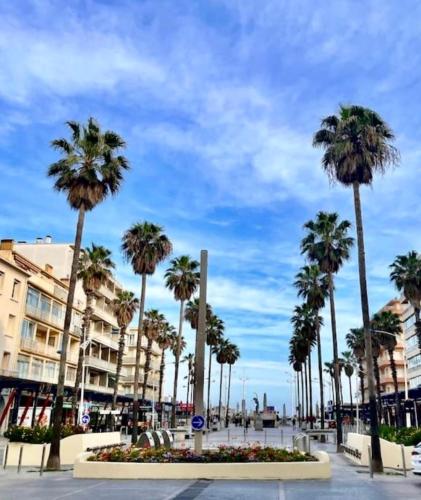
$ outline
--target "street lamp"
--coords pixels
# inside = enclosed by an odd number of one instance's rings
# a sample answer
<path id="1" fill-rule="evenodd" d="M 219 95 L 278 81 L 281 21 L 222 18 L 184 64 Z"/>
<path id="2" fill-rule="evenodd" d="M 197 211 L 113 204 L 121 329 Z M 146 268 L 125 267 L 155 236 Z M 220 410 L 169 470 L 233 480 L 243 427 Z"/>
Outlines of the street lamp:
<path id="1" fill-rule="evenodd" d="M 83 352 L 82 361 L 82 372 L 81 385 L 80 402 L 78 412 L 78 423 L 81 423 L 83 414 L 84 414 L 84 393 L 86 373 L 85 359 L 86 349 L 90 343 L 91 342 L 91 338 L 87 338 L 80 346 Z"/>

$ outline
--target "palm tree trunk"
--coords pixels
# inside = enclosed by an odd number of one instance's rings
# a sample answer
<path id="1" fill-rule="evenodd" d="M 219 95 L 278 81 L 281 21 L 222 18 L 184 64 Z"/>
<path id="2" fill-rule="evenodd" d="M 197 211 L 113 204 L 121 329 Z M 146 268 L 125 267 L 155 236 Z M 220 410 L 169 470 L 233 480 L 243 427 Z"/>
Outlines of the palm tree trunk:
<path id="1" fill-rule="evenodd" d="M 117 357 L 117 361 L 115 381 L 113 392 L 112 410 L 115 410 L 117 403 L 118 385 L 122 366 L 122 362 L 124 353 L 125 341 L 126 330 L 126 326 L 122 326 L 120 329 L 119 346 Z"/>
<path id="2" fill-rule="evenodd" d="M 372 346 L 370 326 L 370 319 L 366 275 L 365 254 L 363 228 L 362 214 L 359 183 L 355 181 L 353 185 L 354 203 L 357 235 L 358 251 L 359 275 L 362 313 L 364 331 L 366 358 L 366 366 L 368 386 L 370 417 L 370 425 L 373 471 L 376 472 L 383 472 L 383 465 L 381 453 L 375 395 L 373 376 L 372 353 Z"/>
<path id="3" fill-rule="evenodd" d="M 220 378 L 219 400 L 219 404 L 218 415 L 220 426 L 221 428 L 221 423 L 222 405 L 222 388 L 223 370 L 223 363 L 221 363 Z"/>
<path id="4" fill-rule="evenodd" d="M 307 366 L 307 359 L 304 363 L 304 370 L 305 390 L 305 420 L 306 424 L 308 422 L 309 414 L 308 395 L 308 385 Z"/>
<path id="5" fill-rule="evenodd" d="M 400 401 L 400 397 L 397 377 L 396 364 L 394 358 L 394 354 L 393 349 L 388 349 L 389 358 L 393 381 L 394 384 L 395 398 L 396 423 L 397 427 L 401 427 L 402 423 L 401 414 Z"/>
<path id="6" fill-rule="evenodd" d="M 60 469 L 60 438 L 63 414 L 64 386 L 66 369 L 67 351 L 69 339 L 69 332 L 71 324 L 73 303 L 77 278 L 77 274 L 85 214 L 85 209 L 83 205 L 79 209 L 71 270 L 64 322 L 59 369 L 57 388 L 54 409 L 53 426 L 52 437 L 49 455 L 47 463 L 47 469 L 54 470 Z"/>
<path id="7" fill-rule="evenodd" d="M 297 382 L 297 396 L 298 414 L 298 420 L 299 426 L 301 423 L 301 413 L 300 408 L 301 410 L 300 392 L 300 381 L 299 377 L 298 372 L 296 372 Z"/>
<path id="8" fill-rule="evenodd" d="M 309 348 L 308 363 L 308 368 L 309 388 L 309 405 L 310 423 L 310 427 L 312 430 L 314 426 L 313 419 L 313 408 L 312 387 L 312 377 L 311 372 L 312 374 L 311 367 L 311 347 Z"/>
<path id="9" fill-rule="evenodd" d="M 190 383 L 190 373 L 188 373 L 187 380 L 187 386 L 186 403 L 186 412 L 188 415 L 189 411 L 188 409 L 189 401 Z"/>
<path id="10" fill-rule="evenodd" d="M 304 402 L 304 394 L 305 390 L 304 385 L 304 379 L 303 370 L 302 368 L 300 372 L 301 380 L 301 421 L 304 421 L 304 407 L 305 409 Z"/>
<path id="11" fill-rule="evenodd" d="M 227 399 L 226 418 L 226 427 L 230 426 L 229 425 L 229 411 L 230 395 L 231 377 L 231 369 L 232 365 L 230 363 L 229 365 L 229 371 L 228 392 Z"/>
<path id="12" fill-rule="evenodd" d="M 172 428 L 176 428 L 176 409 L 177 397 L 178 375 L 179 369 L 180 351 L 182 331 L 183 326 L 184 312 L 184 302 L 183 299 L 180 303 L 179 331 L 178 331 L 176 352 L 175 361 L 174 383 L 173 388 L 172 406 L 171 423 Z"/>
<path id="13" fill-rule="evenodd" d="M 151 360 L 152 342 L 153 342 L 152 338 L 148 338 L 146 356 L 144 372 L 143 384 L 142 389 L 142 400 L 145 400 L 146 396 L 147 383 L 148 381 L 150 368 Z"/>
<path id="14" fill-rule="evenodd" d="M 207 398 L 207 427 L 209 430 L 210 426 L 210 420 L 211 416 L 210 409 L 210 400 L 211 380 L 211 374 L 212 354 L 212 347 L 210 344 L 209 349 L 209 358 L 208 373 L 208 377 Z"/>
<path id="15" fill-rule="evenodd" d="M 321 343 L 320 330 L 319 317 L 317 311 L 316 318 L 316 331 L 317 337 L 318 359 L 319 382 L 320 390 L 320 401 L 321 423 L 321 429 L 324 429 L 325 425 L 325 416 L 324 397 L 323 374 L 323 365 Z"/>
<path id="16" fill-rule="evenodd" d="M 340 384 L 340 397 L 341 395 L 340 402 L 343 407 L 344 402 L 343 395 L 343 391 L 342 378 L 342 374 L 340 370 L 340 380 L 339 378 Z"/>
<path id="17" fill-rule="evenodd" d="M 349 392 L 350 396 L 351 414 L 351 424 L 353 421 L 353 403 L 352 390 L 351 377 L 348 377 L 349 381 Z"/>
<path id="18" fill-rule="evenodd" d="M 132 444 L 137 443 L 139 411 L 139 389 L 140 367 L 140 363 L 142 347 L 143 319 L 144 315 L 147 275 L 142 273 L 141 284 L 141 293 L 139 313 L 137 342 L 136 345 L 135 368 L 133 391 L 133 415 Z"/>
<path id="19" fill-rule="evenodd" d="M 93 297 L 92 293 L 88 293 L 86 297 L 87 299 L 86 307 L 84 312 L 83 325 L 83 333 L 79 349 L 78 360 L 75 379 L 74 386 L 72 393 L 72 410 L 74 417 L 76 426 L 78 424 L 77 419 L 78 412 L 76 411 L 78 396 L 79 389 L 82 379 L 84 375 L 82 372 L 83 366 L 83 360 L 85 353 L 85 349 L 83 345 L 89 338 L 92 313 L 92 307 Z"/>
<path id="20" fill-rule="evenodd" d="M 381 392 L 380 375 L 378 362 L 378 358 L 377 357 L 373 357 L 373 367 L 374 375 L 376 383 L 376 388 L 378 403 L 377 407 L 378 411 L 378 418 L 380 422 L 381 420 L 382 411 L 381 398 Z"/>
<path id="21" fill-rule="evenodd" d="M 159 403 L 163 402 L 162 401 L 162 389 L 164 376 L 165 364 L 165 349 L 162 349 L 161 361 L 160 368 L 159 388 Z"/>
<path id="22" fill-rule="evenodd" d="M 358 361 L 359 361 L 359 372 L 360 384 L 361 400 L 361 404 L 364 404 L 364 374 L 362 362 L 362 361 L 361 357 Z"/>
<path id="23" fill-rule="evenodd" d="M 337 453 L 342 451 L 341 445 L 343 440 L 342 421 L 340 401 L 340 375 L 338 357 L 337 329 L 336 324 L 336 315 L 334 299 L 334 295 L 333 276 L 330 272 L 328 276 L 329 280 L 329 294 L 331 318 L 332 338 L 333 349 L 334 375 L 335 399 L 335 408 L 337 432 Z"/>

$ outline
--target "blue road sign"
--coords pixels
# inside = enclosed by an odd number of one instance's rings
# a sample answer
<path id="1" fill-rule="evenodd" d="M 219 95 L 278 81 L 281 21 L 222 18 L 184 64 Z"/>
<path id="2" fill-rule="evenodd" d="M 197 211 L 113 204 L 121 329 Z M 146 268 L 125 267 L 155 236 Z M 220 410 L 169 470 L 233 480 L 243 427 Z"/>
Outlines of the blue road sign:
<path id="1" fill-rule="evenodd" d="M 86 425 L 89 424 L 90 420 L 90 416 L 88 414 L 84 414 L 83 416 L 82 414 L 81 420 L 82 424 Z"/>
<path id="2" fill-rule="evenodd" d="M 191 424 L 193 430 L 198 431 L 202 430 L 204 428 L 205 424 L 205 420 L 203 416 L 199 415 L 196 415 L 192 417 Z"/>

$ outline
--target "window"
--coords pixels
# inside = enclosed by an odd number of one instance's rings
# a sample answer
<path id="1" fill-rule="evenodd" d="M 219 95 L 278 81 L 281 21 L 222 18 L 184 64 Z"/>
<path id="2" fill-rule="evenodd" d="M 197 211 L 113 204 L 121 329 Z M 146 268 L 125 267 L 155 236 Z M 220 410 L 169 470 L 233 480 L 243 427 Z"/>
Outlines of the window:
<path id="1" fill-rule="evenodd" d="M 67 367 L 66 378 L 67 381 L 74 382 L 76 377 L 76 369 L 72 367 Z"/>
<path id="2" fill-rule="evenodd" d="M 44 296 L 41 296 L 41 318 L 45 320 L 48 320 L 50 316 L 51 300 L 48 298 Z"/>
<path id="3" fill-rule="evenodd" d="M 4 352 L 3 355 L 1 366 L 1 367 L 3 370 L 7 370 L 9 369 L 10 359 L 10 353 L 8 352 Z"/>
<path id="4" fill-rule="evenodd" d="M 33 377 L 38 379 L 42 377 L 43 365 L 43 364 L 42 360 L 37 358 L 33 358 L 32 363 L 32 377 Z"/>
<path id="5" fill-rule="evenodd" d="M 421 366 L 421 354 L 419 354 L 413 357 L 408 360 L 408 367 L 409 369 L 419 367 L 417 366 Z"/>
<path id="6" fill-rule="evenodd" d="M 130 346 L 134 346 L 135 344 L 135 339 L 136 341 L 135 336 L 136 338 L 135 334 L 129 334 L 127 337 L 127 345 Z"/>
<path id="7" fill-rule="evenodd" d="M 407 348 L 412 348 L 418 346 L 418 340 L 417 335 L 415 335 L 411 337 L 406 341 Z"/>
<path id="8" fill-rule="evenodd" d="M 17 360 L 18 376 L 20 378 L 26 378 L 28 377 L 29 365 L 29 358 L 25 356 L 19 355 Z"/>
<path id="9" fill-rule="evenodd" d="M 410 328 L 411 326 L 415 324 L 415 314 L 413 314 L 404 320 L 405 330 Z"/>
<path id="10" fill-rule="evenodd" d="M 49 379 L 54 379 L 56 374 L 56 363 L 48 361 L 46 361 L 45 364 L 45 377 Z"/>
<path id="11" fill-rule="evenodd" d="M 61 304 L 58 303 L 54 301 L 53 300 L 51 314 L 51 321 L 57 324 L 60 324 L 62 320 L 62 314 L 63 310 Z"/>
<path id="12" fill-rule="evenodd" d="M 35 325 L 35 323 L 31 321 L 24 319 L 22 323 L 21 336 L 21 338 L 26 339 L 30 339 L 30 340 L 34 339 Z"/>
<path id="13" fill-rule="evenodd" d="M 26 300 L 27 306 L 34 308 L 38 308 L 39 299 L 40 297 L 40 293 L 34 289 L 30 287 L 28 288 L 27 297 L 27 302 Z"/>
<path id="14" fill-rule="evenodd" d="M 20 280 L 14 279 L 12 290 L 11 298 L 16 299 L 18 299 L 20 294 L 20 290 L 21 284 Z"/>
<path id="15" fill-rule="evenodd" d="M 16 316 L 11 314 L 9 314 L 7 328 L 7 333 L 11 334 L 14 332 L 16 321 Z"/>
<path id="16" fill-rule="evenodd" d="M 57 336 L 54 335 L 50 333 L 48 340 L 48 345 L 54 348 L 56 346 L 56 342 Z"/>
<path id="17" fill-rule="evenodd" d="M 4 286 L 5 274 L 3 271 L 0 271 L 0 290 L 2 290 Z"/>

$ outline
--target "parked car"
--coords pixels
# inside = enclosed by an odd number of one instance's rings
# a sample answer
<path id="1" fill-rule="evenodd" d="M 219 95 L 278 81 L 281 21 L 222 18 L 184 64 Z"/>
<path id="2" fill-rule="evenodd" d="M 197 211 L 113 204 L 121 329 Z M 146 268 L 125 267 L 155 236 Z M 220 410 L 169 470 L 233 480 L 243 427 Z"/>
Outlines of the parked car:
<path id="1" fill-rule="evenodd" d="M 417 475 L 421 475 L 421 442 L 415 446 L 413 451 L 412 452 L 412 459 L 413 473 Z"/>

